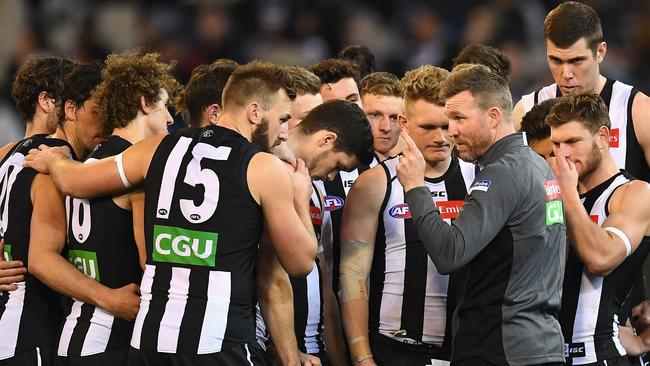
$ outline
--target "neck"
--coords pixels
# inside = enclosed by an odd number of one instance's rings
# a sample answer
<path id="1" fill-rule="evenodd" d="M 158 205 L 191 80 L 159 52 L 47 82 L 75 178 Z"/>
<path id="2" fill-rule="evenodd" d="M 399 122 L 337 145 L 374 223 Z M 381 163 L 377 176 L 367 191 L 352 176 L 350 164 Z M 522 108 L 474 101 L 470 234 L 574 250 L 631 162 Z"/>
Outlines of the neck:
<path id="1" fill-rule="evenodd" d="M 589 191 L 619 172 L 619 169 L 607 150 L 603 155 L 602 159 L 598 167 L 592 172 L 586 176 L 579 178 L 578 185 L 578 193 L 583 194 Z"/>
<path id="2" fill-rule="evenodd" d="M 77 137 L 73 127 L 71 126 L 72 122 L 64 122 L 63 126 L 59 125 L 54 133 L 51 137 L 60 139 L 68 142 L 72 147 L 74 152 L 77 159 L 82 160 L 85 158 L 85 154 Z"/>
<path id="3" fill-rule="evenodd" d="M 593 89 L 593 92 L 599 94 L 601 93 L 605 85 L 607 80 L 604 76 L 600 75 L 599 74 L 598 80 L 596 84 Z"/>
<path id="4" fill-rule="evenodd" d="M 252 141 L 252 131 L 251 126 L 247 119 L 235 114 L 226 112 L 222 115 L 217 124 L 219 126 L 233 130 L 245 137 L 248 141 Z"/>
<path id="5" fill-rule="evenodd" d="M 381 153 L 380 152 L 375 150 L 374 152 L 377 157 L 378 157 L 379 161 L 383 161 L 387 159 L 390 154 L 390 150 L 389 152 L 385 154 Z"/>
<path id="6" fill-rule="evenodd" d="M 34 115 L 33 119 L 26 122 L 25 138 L 38 134 L 50 134 L 51 130 L 48 129 L 47 120 L 47 115 L 42 114 L 37 111 Z"/>
<path id="7" fill-rule="evenodd" d="M 145 124 L 143 120 L 137 117 L 129 123 L 124 127 L 114 128 L 112 135 L 120 137 L 128 141 L 132 144 L 134 144 L 148 137 L 145 128 Z"/>
<path id="8" fill-rule="evenodd" d="M 425 169 L 425 178 L 438 178 L 444 175 L 449 168 L 452 159 L 450 155 L 449 157 L 444 160 L 432 162 L 427 162 Z"/>
<path id="9" fill-rule="evenodd" d="M 293 154 L 297 158 L 301 159 L 306 162 L 309 160 L 306 153 L 302 147 L 306 145 L 303 141 L 303 135 L 297 132 L 290 131 L 290 137 L 286 140 L 286 144 Z"/>

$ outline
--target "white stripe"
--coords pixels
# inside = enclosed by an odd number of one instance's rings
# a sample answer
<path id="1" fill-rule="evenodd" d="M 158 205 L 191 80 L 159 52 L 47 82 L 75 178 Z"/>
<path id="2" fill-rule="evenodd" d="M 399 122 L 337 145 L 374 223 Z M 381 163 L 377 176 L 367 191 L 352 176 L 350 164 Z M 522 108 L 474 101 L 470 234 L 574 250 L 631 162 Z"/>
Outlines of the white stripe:
<path id="1" fill-rule="evenodd" d="M 128 189 L 131 185 L 126 177 L 123 165 L 123 154 L 121 153 L 114 157 L 116 162 L 119 175 L 121 180 L 124 187 Z"/>
<path id="2" fill-rule="evenodd" d="M 246 350 L 247 357 L 247 361 L 248 361 L 250 366 L 254 366 L 253 362 L 251 360 L 251 356 L 250 352 L 248 348 L 248 344 L 246 343 L 245 342 L 244 346 Z"/>
<path id="3" fill-rule="evenodd" d="M 152 298 L 151 291 L 156 268 L 154 265 L 146 265 L 143 275 L 140 288 L 141 294 L 141 301 L 138 313 L 135 322 L 132 335 L 131 346 L 136 349 L 140 349 L 142 327 L 149 309 L 150 302 Z"/>
<path id="4" fill-rule="evenodd" d="M 41 366 L 42 363 L 41 358 L 40 351 L 39 347 L 36 347 L 37 364 L 37 366 Z"/>
<path id="5" fill-rule="evenodd" d="M 426 291 L 425 294 L 424 309 L 423 330 L 422 341 L 428 343 L 440 346 L 444 340 L 446 328 L 447 314 L 447 295 L 449 279 L 449 275 L 440 275 L 433 263 L 429 257 L 427 267 Z"/>
<path id="6" fill-rule="evenodd" d="M 626 350 L 625 350 L 620 341 L 619 334 L 619 324 L 618 315 L 614 315 L 614 321 L 612 322 L 613 332 L 613 340 L 616 347 L 620 355 L 622 356 L 627 354 Z"/>
<path id="7" fill-rule="evenodd" d="M 172 267 L 172 273 L 168 295 L 168 300 L 166 304 L 164 313 L 160 323 L 157 346 L 158 352 L 172 353 L 176 353 L 181 323 L 184 315 L 187 302 L 189 287 L 189 278 L 191 271 L 189 268 Z"/>
<path id="8" fill-rule="evenodd" d="M 207 303 L 201 331 L 197 354 L 204 354 L 220 352 L 227 326 L 232 285 L 230 272 L 216 271 L 210 271 L 207 294 Z"/>
<path id="9" fill-rule="evenodd" d="M 81 307 L 83 303 L 75 299 L 74 300 L 70 314 L 66 317 L 66 321 L 62 329 L 61 335 L 57 352 L 59 356 L 67 356 L 68 354 L 69 343 L 74 332 L 74 329 L 77 323 L 77 320 L 81 313 Z"/>
<path id="10" fill-rule="evenodd" d="M 628 103 L 631 96 L 632 86 L 616 81 L 613 85 L 611 98 L 608 107 L 608 111 L 611 123 L 610 131 L 618 128 L 618 147 L 610 147 L 610 153 L 617 166 L 620 168 L 625 168 L 627 148 L 627 131 L 628 119 L 632 117 L 628 115 Z"/>
<path id="11" fill-rule="evenodd" d="M 595 332 L 599 310 L 600 300 L 602 293 L 603 277 L 591 274 L 583 270 L 574 325 L 572 343 L 585 343 L 585 357 L 577 357 L 573 359 L 574 364 L 596 363 L 597 359 L 593 343 L 593 336 Z"/>
<path id="12" fill-rule="evenodd" d="M 15 349 L 17 344 L 18 334 L 21 319 L 23 310 L 25 293 L 25 282 L 14 283 L 19 287 L 14 291 L 9 292 L 9 297 L 5 305 L 5 309 L 0 320 L 0 360 L 12 357 L 15 355 Z"/>
<path id="13" fill-rule="evenodd" d="M 83 343 L 81 352 L 81 356 L 87 356 L 105 352 L 109 341 L 114 320 L 114 316 L 110 313 L 100 308 L 96 307 L 90 320 L 90 325 Z"/>
<path id="14" fill-rule="evenodd" d="M 170 153 L 166 161 L 159 193 L 156 211 L 156 218 L 168 219 L 176 181 L 175 177 L 178 175 L 181 163 L 185 153 L 188 149 L 192 139 L 185 137 L 181 137 Z"/>
<path id="15" fill-rule="evenodd" d="M 307 297 L 308 311 L 307 322 L 304 336 L 307 353 L 318 353 L 321 351 L 316 338 L 319 333 L 320 317 L 321 313 L 320 290 L 320 282 L 318 268 L 315 264 L 313 268 L 306 279 L 307 287 Z M 302 335 L 297 335 L 295 336 L 299 337 Z"/>

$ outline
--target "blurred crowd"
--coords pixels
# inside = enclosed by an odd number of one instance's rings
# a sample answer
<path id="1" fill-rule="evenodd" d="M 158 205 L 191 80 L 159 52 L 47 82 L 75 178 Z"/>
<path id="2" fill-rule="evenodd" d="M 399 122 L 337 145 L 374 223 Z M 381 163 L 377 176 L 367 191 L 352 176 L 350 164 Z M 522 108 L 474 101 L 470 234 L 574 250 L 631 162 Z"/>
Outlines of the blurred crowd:
<path id="1" fill-rule="evenodd" d="M 80 60 L 104 59 L 107 54 L 139 46 L 160 52 L 166 60 L 178 60 L 175 75 L 182 83 L 186 82 L 193 68 L 217 58 L 231 58 L 241 63 L 254 59 L 263 59 L 282 64 L 309 65 L 336 54 L 343 47 L 350 44 L 365 44 L 374 52 L 380 69 L 402 76 L 405 71 L 426 63 L 448 68 L 454 56 L 468 43 L 481 43 L 500 48 L 509 56 L 512 66 L 511 93 L 516 101 L 524 93 L 552 82 L 546 63 L 543 39 L 543 22 L 545 14 L 562 1 L 528 0 L 458 0 L 452 1 L 383 0 L 379 1 L 329 0 L 296 1 L 274 0 L 97 1 L 83 0 L 0 0 L 0 132 L 0 144 L 20 138 L 23 128 L 10 96 L 11 83 L 17 69 L 30 54 L 41 53 L 74 57 Z M 604 75 L 635 85 L 647 93 L 650 89 L 650 72 L 644 67 L 650 63 L 650 4 L 647 0 L 587 1 L 600 15 L 609 49 L 601 67 Z"/>

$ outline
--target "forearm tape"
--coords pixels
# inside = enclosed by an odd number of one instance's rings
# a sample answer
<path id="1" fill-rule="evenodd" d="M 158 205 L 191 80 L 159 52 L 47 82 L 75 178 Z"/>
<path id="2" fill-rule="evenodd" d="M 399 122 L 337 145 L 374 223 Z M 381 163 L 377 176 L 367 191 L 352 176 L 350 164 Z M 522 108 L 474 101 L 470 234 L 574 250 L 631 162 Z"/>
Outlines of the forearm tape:
<path id="1" fill-rule="evenodd" d="M 354 239 L 342 241 L 341 246 L 340 277 L 340 284 L 339 301 L 342 303 L 360 299 L 367 300 L 368 293 L 366 283 L 370 270 L 374 250 L 373 246 L 366 242 Z"/>

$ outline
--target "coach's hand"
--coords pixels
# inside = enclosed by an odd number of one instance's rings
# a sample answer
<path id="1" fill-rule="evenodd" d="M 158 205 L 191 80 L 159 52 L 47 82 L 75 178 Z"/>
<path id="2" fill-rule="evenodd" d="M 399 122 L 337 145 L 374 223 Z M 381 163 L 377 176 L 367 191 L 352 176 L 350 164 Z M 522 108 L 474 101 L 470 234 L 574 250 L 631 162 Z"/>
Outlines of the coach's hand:
<path id="1" fill-rule="evenodd" d="M 23 166 L 28 168 L 32 168 L 43 174 L 49 174 L 49 165 L 60 159 L 71 159 L 71 153 L 69 148 L 65 146 L 51 147 L 45 145 L 41 145 L 36 149 L 31 149 L 25 159 Z"/>
<path id="2" fill-rule="evenodd" d="M 133 283 L 123 287 L 111 290 L 106 305 L 102 307 L 117 317 L 129 321 L 135 319 L 139 310 L 140 302 L 139 286 Z"/>
<path id="3" fill-rule="evenodd" d="M 401 136 L 406 144 L 406 148 L 402 151 L 401 155 L 398 155 L 399 162 L 397 166 L 397 172 L 399 181 L 407 192 L 412 188 L 424 186 L 425 169 L 426 163 L 422 154 L 407 132 L 402 129 Z"/>
<path id="4" fill-rule="evenodd" d="M 10 261 L 0 260 L 0 291 L 13 291 L 17 289 L 17 285 L 14 283 L 24 281 L 24 276 L 27 272 L 26 268 L 21 261 L 17 260 Z"/>

